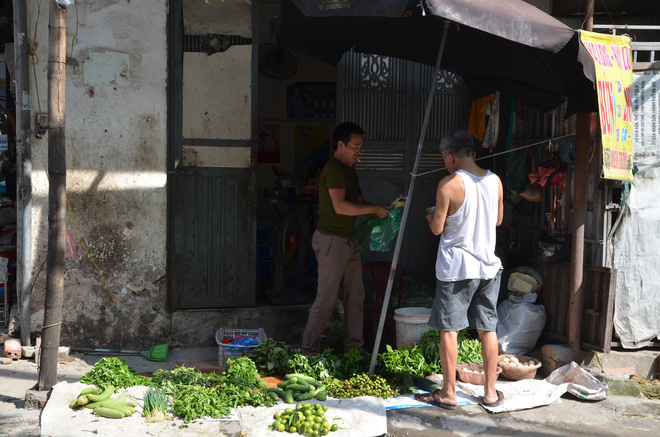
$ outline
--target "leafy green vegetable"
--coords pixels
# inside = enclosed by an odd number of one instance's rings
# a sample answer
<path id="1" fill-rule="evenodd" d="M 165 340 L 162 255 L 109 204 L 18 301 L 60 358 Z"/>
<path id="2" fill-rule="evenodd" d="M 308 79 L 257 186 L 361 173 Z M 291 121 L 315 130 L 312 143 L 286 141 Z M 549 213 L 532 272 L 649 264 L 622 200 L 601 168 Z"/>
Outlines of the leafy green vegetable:
<path id="1" fill-rule="evenodd" d="M 325 381 L 331 378 L 336 374 L 338 361 L 337 357 L 332 353 L 332 349 L 325 349 L 322 353 L 309 357 L 299 353 L 294 354 L 292 358 L 288 361 L 287 368 L 287 373 L 301 373 L 311 377 L 319 381 Z"/>
<path id="2" fill-rule="evenodd" d="M 170 399 L 161 388 L 150 387 L 145 394 L 143 409 L 145 416 L 150 417 L 159 412 L 163 415 L 166 415 L 171 403 Z"/>
<path id="3" fill-rule="evenodd" d="M 355 374 L 366 373 L 368 372 L 370 361 L 370 357 L 365 357 L 360 353 L 359 349 L 354 349 L 345 355 L 337 367 L 334 377 L 341 379 L 347 379 Z"/>
<path id="4" fill-rule="evenodd" d="M 419 345 L 414 345 L 413 349 L 407 345 L 395 350 L 389 345 L 386 345 L 386 352 L 378 356 L 377 370 L 379 374 L 388 374 L 398 372 L 404 372 L 412 375 L 423 376 L 439 371 L 439 364 L 431 363 L 427 363 Z"/>
<path id="5" fill-rule="evenodd" d="M 289 359 L 294 355 L 287 343 L 275 340 L 270 338 L 265 338 L 256 347 L 251 349 L 248 355 L 254 362 L 260 374 L 265 376 L 280 375 L 284 373 L 284 369 Z"/>
<path id="6" fill-rule="evenodd" d="M 92 384 L 97 385 L 99 389 L 104 390 L 111 385 L 117 388 L 124 388 L 143 384 L 147 381 L 143 378 L 138 376 L 134 369 L 128 366 L 127 362 L 114 357 L 104 357 L 96 363 L 94 367 L 81 378 L 80 382 L 87 384 Z"/>
<path id="7" fill-rule="evenodd" d="M 243 386 L 255 389 L 260 389 L 266 387 L 265 383 L 259 376 L 255 363 L 248 357 L 243 357 L 237 358 L 231 357 L 227 362 L 227 367 L 224 374 L 227 382 L 231 382 L 235 385 L 243 385 Z"/>
<path id="8" fill-rule="evenodd" d="M 470 339 L 468 328 L 458 332 L 457 337 L 458 354 L 457 355 L 457 363 L 482 363 L 481 348 L 481 342 L 476 339 Z M 422 342 L 421 347 L 423 355 L 428 363 L 440 366 L 439 346 L 441 337 L 441 331 L 437 329 L 432 329 L 422 334 Z"/>

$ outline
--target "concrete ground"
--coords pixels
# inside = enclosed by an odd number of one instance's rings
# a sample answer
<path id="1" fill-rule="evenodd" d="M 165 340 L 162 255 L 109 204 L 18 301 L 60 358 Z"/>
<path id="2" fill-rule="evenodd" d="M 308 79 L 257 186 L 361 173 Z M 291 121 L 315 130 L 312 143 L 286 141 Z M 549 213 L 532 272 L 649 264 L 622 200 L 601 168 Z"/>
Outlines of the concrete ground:
<path id="1" fill-rule="evenodd" d="M 611 396 L 606 400 L 597 402 L 581 401 L 568 394 L 563 396 L 560 404 L 509 413 L 490 414 L 478 405 L 460 407 L 452 412 L 433 407 L 387 411 L 388 435 L 393 437 L 416 436 L 466 436 L 473 435 L 496 436 L 566 436 L 570 435 L 627 436 L 658 436 L 660 428 L 660 402 L 627 396 Z M 4 360 L 0 367 L 0 437 L 40 436 L 40 410 L 28 410 L 24 408 L 26 391 L 34 387 L 38 380 L 38 371 L 34 359 L 24 359 L 17 360 Z M 129 355 L 119 356 L 139 373 L 152 372 L 160 368 L 170 369 L 179 364 L 196 362 L 211 367 L 217 362 L 217 347 L 171 350 L 165 363 L 150 362 L 141 356 Z M 91 368 L 103 355 L 73 354 L 58 364 L 58 381 L 75 382 Z M 232 422 L 220 422 L 209 434 L 179 430 L 182 435 L 210 435 L 241 436 L 240 426 Z M 73 430 L 71 436 L 89 434 L 81 431 L 77 435 Z M 97 435 L 111 435 L 99 431 Z"/>

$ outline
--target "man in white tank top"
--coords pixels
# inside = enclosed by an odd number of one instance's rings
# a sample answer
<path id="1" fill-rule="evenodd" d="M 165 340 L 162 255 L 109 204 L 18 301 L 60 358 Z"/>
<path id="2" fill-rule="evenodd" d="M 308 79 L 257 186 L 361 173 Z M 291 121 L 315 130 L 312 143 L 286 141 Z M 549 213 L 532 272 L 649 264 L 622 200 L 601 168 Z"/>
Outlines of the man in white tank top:
<path id="1" fill-rule="evenodd" d="M 440 181 L 437 189 L 435 211 L 426 217 L 433 235 L 441 235 L 436 264 L 437 288 L 429 326 L 441 330 L 440 355 L 444 379 L 443 388 L 427 395 L 417 395 L 416 399 L 447 409 L 454 409 L 457 404 L 456 390 L 457 332 L 469 327 L 477 330 L 482 341 L 482 354 L 486 379 L 482 404 L 494 406 L 502 402 L 504 396 L 495 387 L 498 352 L 496 307 L 500 288 L 501 262 L 495 254 L 496 230 L 503 218 L 502 185 L 498 176 L 475 163 L 474 139 L 465 130 L 448 134 L 441 141 L 440 149 L 446 166 L 450 174 Z"/>

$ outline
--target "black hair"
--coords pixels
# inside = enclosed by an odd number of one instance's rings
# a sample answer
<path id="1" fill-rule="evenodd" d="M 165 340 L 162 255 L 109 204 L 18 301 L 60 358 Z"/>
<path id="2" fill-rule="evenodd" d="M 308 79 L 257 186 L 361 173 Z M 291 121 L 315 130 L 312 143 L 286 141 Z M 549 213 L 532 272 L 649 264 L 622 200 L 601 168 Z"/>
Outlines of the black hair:
<path id="1" fill-rule="evenodd" d="M 343 142 L 344 144 L 348 144 L 351 138 L 351 134 L 355 134 L 364 136 L 364 131 L 361 127 L 354 123 L 349 122 L 345 122 L 336 126 L 334 130 L 333 137 L 333 149 L 337 150 L 339 141 Z"/>
<path id="2" fill-rule="evenodd" d="M 466 131 L 462 130 L 460 131 L 452 131 L 443 136 L 439 148 L 440 151 L 443 156 L 447 151 L 458 158 L 463 158 L 470 157 L 475 151 L 475 138 Z"/>

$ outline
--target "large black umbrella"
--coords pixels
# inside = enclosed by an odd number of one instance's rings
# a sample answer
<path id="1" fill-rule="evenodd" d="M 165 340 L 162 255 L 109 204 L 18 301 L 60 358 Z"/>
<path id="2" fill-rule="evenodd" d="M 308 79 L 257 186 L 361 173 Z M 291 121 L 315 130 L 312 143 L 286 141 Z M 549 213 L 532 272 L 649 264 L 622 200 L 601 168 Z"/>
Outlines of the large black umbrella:
<path id="1" fill-rule="evenodd" d="M 597 110 L 593 60 L 580 42 L 577 32 L 533 6 L 520 0 L 374 0 L 354 1 L 330 0 L 283 0 L 277 36 L 280 45 L 335 65 L 345 52 L 352 48 L 357 52 L 370 53 L 410 60 L 433 66 L 437 61 L 440 44 L 446 42 L 440 66 L 459 75 L 467 84 L 473 96 L 481 96 L 498 90 L 504 95 L 543 111 L 549 111 L 569 99 L 569 112 Z M 447 21 L 451 22 L 445 39 L 442 38 L 443 24 Z"/>
<path id="2" fill-rule="evenodd" d="M 283 0 L 277 39 L 281 45 L 333 64 L 348 50 L 400 58 L 435 66 L 434 78 L 441 67 L 460 75 L 476 97 L 496 91 L 541 110 L 549 111 L 569 99 L 569 111 L 596 111 L 597 100 L 593 82 L 595 74 L 593 61 L 581 44 L 577 32 L 536 8 L 520 0 L 367 0 L 359 1 L 337 0 Z M 373 373 L 409 209 L 404 207 L 400 229 L 397 239 L 370 365 L 370 373 Z M 435 89 L 430 87 L 423 123 L 407 197 L 410 204 Z"/>

